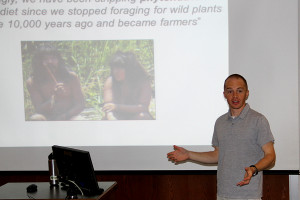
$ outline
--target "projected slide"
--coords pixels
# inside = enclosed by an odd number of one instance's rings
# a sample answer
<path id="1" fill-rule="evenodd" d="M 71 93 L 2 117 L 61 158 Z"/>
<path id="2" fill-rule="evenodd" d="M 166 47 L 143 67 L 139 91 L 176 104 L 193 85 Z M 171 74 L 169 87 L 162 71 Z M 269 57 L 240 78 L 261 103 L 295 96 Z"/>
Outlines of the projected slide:
<path id="1" fill-rule="evenodd" d="M 23 65 L 25 116 L 26 120 L 40 121 L 53 120 L 146 120 L 155 119 L 155 100 L 153 56 L 153 40 L 138 40 L 136 41 L 91 41 L 29 42 L 22 42 L 22 55 Z M 136 53 L 132 52 L 136 49 Z"/>
<path id="2" fill-rule="evenodd" d="M 164 145 L 180 144 L 191 145 L 210 145 L 215 119 L 229 109 L 223 97 L 223 81 L 228 75 L 228 1 L 220 0 L 172 1 L 162 0 L 0 0 L 0 52 L 3 71 L 0 75 L 2 113 L 0 119 L 3 125 L 1 135 L 5 140 L 0 140 L 0 146 L 50 146 L 54 144 L 70 146 Z"/>

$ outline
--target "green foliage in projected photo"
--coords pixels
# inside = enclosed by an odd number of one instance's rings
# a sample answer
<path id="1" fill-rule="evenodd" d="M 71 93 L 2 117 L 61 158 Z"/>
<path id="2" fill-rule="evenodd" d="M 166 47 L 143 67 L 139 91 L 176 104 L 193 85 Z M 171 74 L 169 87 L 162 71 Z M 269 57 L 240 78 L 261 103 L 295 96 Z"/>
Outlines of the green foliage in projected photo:
<path id="1" fill-rule="evenodd" d="M 56 48 L 61 55 L 63 60 L 70 71 L 74 72 L 78 76 L 83 94 L 85 103 L 84 109 L 80 114 L 83 120 L 103 120 L 104 114 L 102 107 L 104 102 L 103 97 L 103 92 L 105 80 L 111 75 L 109 61 L 113 54 L 118 51 L 127 52 L 132 52 L 136 57 L 138 61 L 145 70 L 149 77 L 152 91 L 152 96 L 149 108 L 149 111 L 155 120 L 156 116 L 155 109 L 155 96 L 154 73 L 154 59 L 153 40 L 105 40 L 101 41 L 21 41 L 23 77 L 24 99 L 25 119 L 27 122 L 36 111 L 33 105 L 30 94 L 26 86 L 26 82 L 32 75 L 32 62 L 34 54 L 41 45 L 50 45 Z"/>

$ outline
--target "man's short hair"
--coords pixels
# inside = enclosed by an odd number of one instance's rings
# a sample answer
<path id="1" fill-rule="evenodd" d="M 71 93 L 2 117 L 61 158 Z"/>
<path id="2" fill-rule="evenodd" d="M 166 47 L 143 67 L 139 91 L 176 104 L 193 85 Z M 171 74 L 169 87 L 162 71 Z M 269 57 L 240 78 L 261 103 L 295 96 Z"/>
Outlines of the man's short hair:
<path id="1" fill-rule="evenodd" d="M 224 91 L 226 88 L 225 89 L 226 85 L 226 81 L 230 78 L 233 78 L 240 79 L 238 78 L 242 79 L 245 84 L 247 91 L 248 89 L 248 85 L 246 80 L 242 75 L 238 74 L 230 74 L 232 75 L 228 76 L 224 82 Z"/>

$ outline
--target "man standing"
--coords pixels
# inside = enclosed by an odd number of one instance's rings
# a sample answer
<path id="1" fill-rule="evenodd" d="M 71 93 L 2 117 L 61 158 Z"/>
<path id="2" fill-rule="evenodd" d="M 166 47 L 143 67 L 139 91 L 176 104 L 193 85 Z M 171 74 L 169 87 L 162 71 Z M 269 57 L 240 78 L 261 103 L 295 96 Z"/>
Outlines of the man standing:
<path id="1" fill-rule="evenodd" d="M 238 74 L 232 74 L 225 80 L 224 87 L 224 96 L 229 106 L 229 112 L 218 118 L 215 124 L 212 142 L 215 151 L 207 152 L 192 152 L 178 146 L 174 146 L 174 151 L 167 154 L 168 158 L 175 162 L 179 162 L 190 159 L 202 163 L 218 164 L 217 179 L 217 185 L 218 189 L 217 200 L 229 200 L 234 199 L 247 200 L 257 200 L 262 198 L 262 170 L 266 169 L 274 165 L 276 156 L 273 144 L 274 140 L 268 121 L 263 115 L 251 109 L 249 105 L 246 103 L 249 93 L 247 82 L 244 77 Z"/>

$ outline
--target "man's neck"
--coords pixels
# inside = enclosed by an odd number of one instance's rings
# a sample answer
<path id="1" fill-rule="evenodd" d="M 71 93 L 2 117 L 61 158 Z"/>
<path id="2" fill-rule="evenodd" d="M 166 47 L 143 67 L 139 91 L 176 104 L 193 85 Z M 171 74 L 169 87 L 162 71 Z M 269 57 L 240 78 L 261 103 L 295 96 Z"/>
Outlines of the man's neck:
<path id="1" fill-rule="evenodd" d="M 231 107 L 230 112 L 232 117 L 236 117 L 240 115 L 240 114 L 243 110 L 246 105 L 246 104 L 241 107 L 242 108 L 236 109 L 232 109 Z"/>

